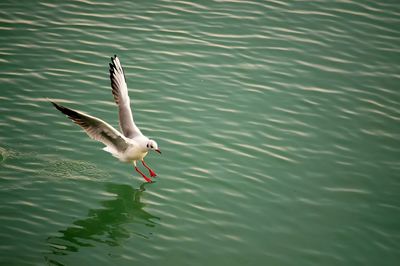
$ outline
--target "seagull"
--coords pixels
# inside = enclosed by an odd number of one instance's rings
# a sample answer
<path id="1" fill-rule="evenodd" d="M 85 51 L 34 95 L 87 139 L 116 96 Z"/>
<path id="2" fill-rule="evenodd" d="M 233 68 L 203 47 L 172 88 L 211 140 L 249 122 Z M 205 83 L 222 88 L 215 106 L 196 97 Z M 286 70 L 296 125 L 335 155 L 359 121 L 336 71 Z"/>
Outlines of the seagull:
<path id="1" fill-rule="evenodd" d="M 125 75 L 119 59 L 115 54 L 111 59 L 109 66 L 110 77 L 113 96 L 119 110 L 119 118 L 120 132 L 104 121 L 100 119 L 82 112 L 68 108 L 51 101 L 54 107 L 64 114 L 83 129 L 90 138 L 101 142 L 105 145 L 104 150 L 110 153 L 121 161 L 128 163 L 132 163 L 135 169 L 147 182 L 151 183 L 153 181 L 143 173 L 137 166 L 137 161 L 141 161 L 144 167 L 148 170 L 151 177 L 155 177 L 156 173 L 145 163 L 144 158 L 151 150 L 162 154 L 156 141 L 143 135 L 140 130 L 135 124 L 130 106 L 130 100 Z"/>

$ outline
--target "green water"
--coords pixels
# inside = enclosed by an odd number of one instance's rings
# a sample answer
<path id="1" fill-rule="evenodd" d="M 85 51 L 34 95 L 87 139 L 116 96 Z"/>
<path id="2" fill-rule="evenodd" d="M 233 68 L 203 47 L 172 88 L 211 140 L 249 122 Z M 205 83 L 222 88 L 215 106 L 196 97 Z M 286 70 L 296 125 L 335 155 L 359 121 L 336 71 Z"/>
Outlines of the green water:
<path id="1" fill-rule="evenodd" d="M 400 63 L 400 5 L 394 1 L 93 1 L 0 1 L 0 265 L 330 265 L 398 265 L 400 258 Z M 164 154 L 149 154 L 145 160 L 159 174 L 154 184 L 146 184 L 130 165 L 122 163 L 101 150 L 102 145 L 92 140 L 48 103 L 47 98 L 96 116 L 118 128 L 117 109 L 113 102 L 108 75 L 109 56 L 118 55 L 124 65 L 135 118 L 143 133 L 157 140 Z"/>

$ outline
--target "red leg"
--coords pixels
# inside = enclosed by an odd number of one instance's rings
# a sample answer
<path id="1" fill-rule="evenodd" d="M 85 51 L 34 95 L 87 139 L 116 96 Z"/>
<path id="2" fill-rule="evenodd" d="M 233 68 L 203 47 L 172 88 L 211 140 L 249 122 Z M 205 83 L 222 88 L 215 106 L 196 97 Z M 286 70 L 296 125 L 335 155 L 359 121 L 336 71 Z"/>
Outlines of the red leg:
<path id="1" fill-rule="evenodd" d="M 147 182 L 152 183 L 152 180 L 145 175 L 135 166 L 135 169 Z"/>
<path id="2" fill-rule="evenodd" d="M 147 165 L 144 161 L 143 159 L 142 162 L 143 166 L 147 168 L 148 169 L 151 176 L 152 177 L 153 177 L 157 176 L 155 172 L 151 169 L 150 169 L 149 165 L 148 167 Z"/>

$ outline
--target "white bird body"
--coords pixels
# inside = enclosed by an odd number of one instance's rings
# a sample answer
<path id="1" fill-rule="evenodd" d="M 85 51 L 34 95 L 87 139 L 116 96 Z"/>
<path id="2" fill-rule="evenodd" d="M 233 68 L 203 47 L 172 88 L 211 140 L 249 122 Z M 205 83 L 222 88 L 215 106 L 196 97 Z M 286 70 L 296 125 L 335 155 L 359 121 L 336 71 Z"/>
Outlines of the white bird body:
<path id="1" fill-rule="evenodd" d="M 110 70 L 110 77 L 113 96 L 116 103 L 119 109 L 119 122 L 122 133 L 113 128 L 112 126 L 100 119 L 66 107 L 57 104 L 53 102 L 52 103 L 57 109 L 69 117 L 75 123 L 82 127 L 91 138 L 102 142 L 106 147 L 102 148 L 123 162 L 133 163 L 136 171 L 148 182 L 153 182 L 137 168 L 136 161 L 140 160 L 147 169 L 152 177 L 156 176 L 153 170 L 148 167 L 144 161 L 144 158 L 151 149 L 161 153 L 156 142 L 143 135 L 140 130 L 135 124 L 133 118 L 130 106 L 130 101 L 127 86 L 123 69 L 117 56 L 111 57 Z"/>
<path id="2" fill-rule="evenodd" d="M 141 162 L 148 153 L 148 150 L 145 144 L 149 142 L 149 139 L 142 135 L 140 136 L 133 138 L 135 139 L 124 138 L 127 143 L 127 146 L 125 150 L 118 150 L 116 149 L 112 146 L 107 146 L 102 149 L 110 153 L 115 157 L 119 159 L 120 161 L 129 163 L 130 162 L 137 161 L 140 160 Z"/>

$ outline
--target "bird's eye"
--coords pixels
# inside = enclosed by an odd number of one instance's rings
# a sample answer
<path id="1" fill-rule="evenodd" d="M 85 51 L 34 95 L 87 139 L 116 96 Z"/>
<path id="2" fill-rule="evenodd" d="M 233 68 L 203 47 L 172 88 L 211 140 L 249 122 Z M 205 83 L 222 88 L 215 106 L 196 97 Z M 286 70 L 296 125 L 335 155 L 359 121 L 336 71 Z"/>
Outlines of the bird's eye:
<path id="1" fill-rule="evenodd" d="M 149 144 L 147 144 L 146 147 L 149 148 Z"/>
<path id="2" fill-rule="evenodd" d="M 153 146 L 150 147 L 153 149 Z"/>

